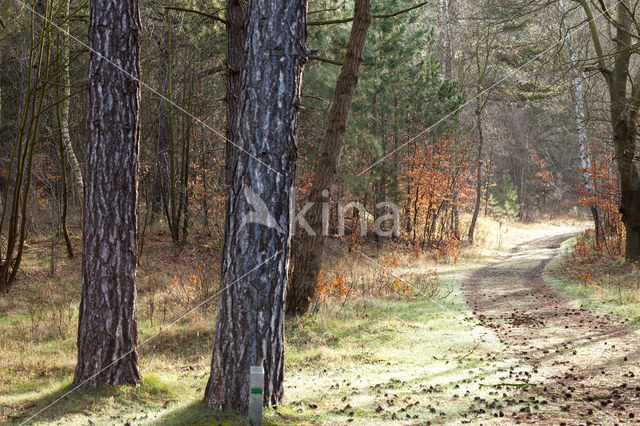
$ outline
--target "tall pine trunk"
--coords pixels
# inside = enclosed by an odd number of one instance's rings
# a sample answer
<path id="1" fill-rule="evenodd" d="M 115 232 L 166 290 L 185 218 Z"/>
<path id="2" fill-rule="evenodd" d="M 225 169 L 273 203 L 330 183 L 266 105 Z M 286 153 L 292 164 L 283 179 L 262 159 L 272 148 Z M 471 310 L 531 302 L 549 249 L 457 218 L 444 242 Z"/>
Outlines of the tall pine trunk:
<path id="1" fill-rule="evenodd" d="M 350 108 L 357 83 L 366 40 L 371 20 L 371 7 L 370 0 L 356 0 L 353 24 L 342 67 L 337 81 L 324 140 L 320 148 L 308 201 L 313 203 L 306 216 L 308 222 L 314 234 L 305 232 L 301 235 L 287 296 L 287 313 L 297 315 L 306 313 L 315 294 L 326 238 L 322 233 L 322 214 L 323 192 L 332 190 L 337 172 L 340 152 L 345 136 Z"/>
<path id="2" fill-rule="evenodd" d="M 277 405 L 283 397 L 284 353 L 284 299 L 289 267 L 290 231 L 293 218 L 293 188 L 297 147 L 297 121 L 302 73 L 306 57 L 306 4 L 305 0 L 275 1 L 250 0 L 246 8 L 246 35 L 240 88 L 236 116 L 229 125 L 233 140 L 242 150 L 234 149 L 227 167 L 228 194 L 220 296 L 217 315 L 211 373 L 205 392 L 205 402 L 210 407 L 226 410 L 247 411 L 249 395 L 249 370 L 252 365 L 263 365 L 265 373 L 264 402 L 269 405 Z"/>
<path id="3" fill-rule="evenodd" d="M 246 29 L 247 13 L 246 4 L 241 0 L 227 0 L 226 11 L 227 54 L 226 63 L 226 116 L 225 129 L 227 141 L 226 144 L 226 185 L 230 185 L 233 178 L 233 172 L 232 168 L 237 160 L 238 150 L 234 144 L 237 139 L 237 131 L 236 120 L 238 115 L 239 99 L 242 83 L 242 72 L 244 61 L 244 54 L 246 35 Z"/>
<path id="4" fill-rule="evenodd" d="M 91 0 L 89 38 L 90 49 L 89 76 L 88 138 L 86 148 L 86 169 L 83 232 L 82 296 L 79 314 L 78 343 L 78 360 L 73 384 L 83 386 L 130 384 L 138 383 L 140 379 L 137 363 L 136 284 L 136 207 L 139 139 L 140 67 L 139 61 L 140 21 L 137 0 L 123 0 L 116 2 L 105 0 Z"/>

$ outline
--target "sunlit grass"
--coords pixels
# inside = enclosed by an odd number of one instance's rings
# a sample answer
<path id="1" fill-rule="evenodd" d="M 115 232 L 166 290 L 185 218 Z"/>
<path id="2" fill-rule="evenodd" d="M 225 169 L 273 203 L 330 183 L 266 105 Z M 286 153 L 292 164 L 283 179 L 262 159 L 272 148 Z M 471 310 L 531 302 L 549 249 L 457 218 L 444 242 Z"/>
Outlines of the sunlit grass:
<path id="1" fill-rule="evenodd" d="M 570 298 L 573 305 L 586 308 L 605 316 L 612 315 L 617 319 L 626 322 L 630 322 L 630 326 L 640 329 L 640 265 L 630 264 L 621 259 L 604 254 L 594 257 L 591 263 L 584 263 L 571 257 L 571 250 L 578 238 L 574 238 L 565 242 L 562 247 L 564 256 L 557 258 L 549 264 L 545 271 L 545 280 L 550 283 L 553 289 Z M 584 279 L 588 273 L 590 279 Z"/>

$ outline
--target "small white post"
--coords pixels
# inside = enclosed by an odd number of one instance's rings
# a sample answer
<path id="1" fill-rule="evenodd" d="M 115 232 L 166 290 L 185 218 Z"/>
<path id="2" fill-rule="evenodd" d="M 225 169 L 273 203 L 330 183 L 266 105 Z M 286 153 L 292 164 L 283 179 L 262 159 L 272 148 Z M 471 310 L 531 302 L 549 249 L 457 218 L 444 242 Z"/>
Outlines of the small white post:
<path id="1" fill-rule="evenodd" d="M 264 370 L 263 366 L 250 366 L 250 384 L 249 407 L 249 424 L 252 426 L 262 426 L 262 418 L 264 379 Z"/>

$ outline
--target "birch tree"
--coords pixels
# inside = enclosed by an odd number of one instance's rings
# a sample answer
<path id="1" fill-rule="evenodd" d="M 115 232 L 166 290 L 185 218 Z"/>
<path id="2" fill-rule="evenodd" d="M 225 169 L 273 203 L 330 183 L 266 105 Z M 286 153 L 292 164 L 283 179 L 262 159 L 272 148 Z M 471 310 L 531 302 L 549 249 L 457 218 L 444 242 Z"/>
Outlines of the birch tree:
<path id="1" fill-rule="evenodd" d="M 589 193 L 594 191 L 593 179 L 591 175 L 592 163 L 587 144 L 588 138 L 586 108 L 584 98 L 584 92 L 582 84 L 582 75 L 575 52 L 570 30 L 566 20 L 565 12 L 565 8 L 563 0 L 559 0 L 558 5 L 562 15 L 561 22 L 563 35 L 567 44 L 569 63 L 571 69 L 573 94 L 575 99 L 575 106 L 577 133 L 579 144 L 582 175 L 585 188 Z M 597 205 L 593 204 L 590 208 L 593 217 L 597 242 L 600 242 L 602 238 L 602 227 Z"/>

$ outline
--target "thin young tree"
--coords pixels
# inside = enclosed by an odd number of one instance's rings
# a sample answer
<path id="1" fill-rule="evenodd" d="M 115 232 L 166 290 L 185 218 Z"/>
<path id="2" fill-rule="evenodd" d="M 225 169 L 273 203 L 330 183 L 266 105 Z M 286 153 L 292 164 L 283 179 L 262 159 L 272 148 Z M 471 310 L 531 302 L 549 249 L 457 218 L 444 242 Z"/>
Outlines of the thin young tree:
<path id="1" fill-rule="evenodd" d="M 88 138 L 85 149 L 86 167 L 84 199 L 82 287 L 78 333 L 78 359 L 74 380 L 74 386 L 134 384 L 140 381 L 137 360 L 136 285 L 136 214 L 139 132 L 140 76 L 139 50 L 141 29 L 137 0 L 123 0 L 116 2 L 105 0 L 91 0 L 89 36 L 90 53 L 89 74 Z"/>
<path id="2" fill-rule="evenodd" d="M 567 47 L 569 59 L 569 65 L 571 69 L 573 80 L 573 93 L 575 101 L 575 105 L 577 132 L 580 152 L 582 175 L 585 189 L 589 194 L 594 191 L 592 163 L 588 145 L 588 134 L 586 108 L 584 98 L 584 92 L 582 84 L 582 74 L 578 64 L 571 34 L 565 13 L 565 8 L 563 0 L 559 0 L 558 5 L 559 11 L 562 15 L 561 20 L 562 31 Z M 602 224 L 598 207 L 595 201 L 590 207 L 594 223 L 596 243 L 601 243 L 604 236 L 602 229 Z"/>
<path id="3" fill-rule="evenodd" d="M 485 142 L 483 120 L 483 113 L 489 101 L 489 92 L 497 72 L 498 65 L 492 56 L 494 50 L 498 32 L 496 27 L 489 20 L 487 16 L 482 16 L 473 29 L 471 54 L 475 67 L 475 76 L 474 87 L 476 95 L 476 107 L 474 112 L 476 117 L 477 151 L 476 164 L 476 196 L 471 220 L 468 232 L 468 242 L 473 245 L 475 231 L 482 201 L 485 184 L 483 175 Z M 480 13 L 486 12 L 491 4 L 486 2 L 480 6 Z"/>
<path id="4" fill-rule="evenodd" d="M 55 105 L 55 113 L 58 131 L 58 143 L 62 184 L 62 192 L 60 212 L 60 230 L 65 241 L 68 257 L 73 258 L 74 254 L 68 230 L 67 222 L 69 206 L 69 195 L 67 165 L 70 171 L 76 199 L 81 199 L 83 191 L 83 180 L 81 170 L 71 142 L 69 126 L 71 87 L 70 73 L 69 69 L 70 63 L 69 34 L 70 0 L 66 0 L 64 4 L 64 22 L 61 26 L 60 35 L 57 40 L 56 59 L 56 69 L 62 68 L 58 73 L 57 86 L 55 91 L 58 101 Z"/>
<path id="5" fill-rule="evenodd" d="M 36 0 L 28 7 L 31 32 L 30 43 L 24 75 L 17 132 L 9 163 L 8 182 L 3 191 L 2 210 L 0 217 L 0 234 L 7 232 L 0 246 L 0 293 L 7 293 L 14 283 L 21 264 L 27 232 L 27 210 L 32 180 L 33 158 L 40 131 L 40 123 L 44 106 L 45 97 L 49 83 L 49 67 L 51 59 L 51 18 L 53 14 L 53 3 L 42 0 Z"/>
<path id="6" fill-rule="evenodd" d="M 81 198 L 83 191 L 83 178 L 79 163 L 72 144 L 69 123 L 71 95 L 70 62 L 70 42 L 69 31 L 70 27 L 69 23 L 71 18 L 70 0 L 66 0 L 63 4 L 64 10 L 63 22 L 60 26 L 61 39 L 60 42 L 62 51 L 60 52 L 62 65 L 60 88 L 61 94 L 61 104 L 56 107 L 56 113 L 59 117 L 60 125 L 59 123 L 63 146 L 63 152 L 65 156 L 65 161 L 71 173 L 71 179 L 72 187 L 77 199 Z"/>

